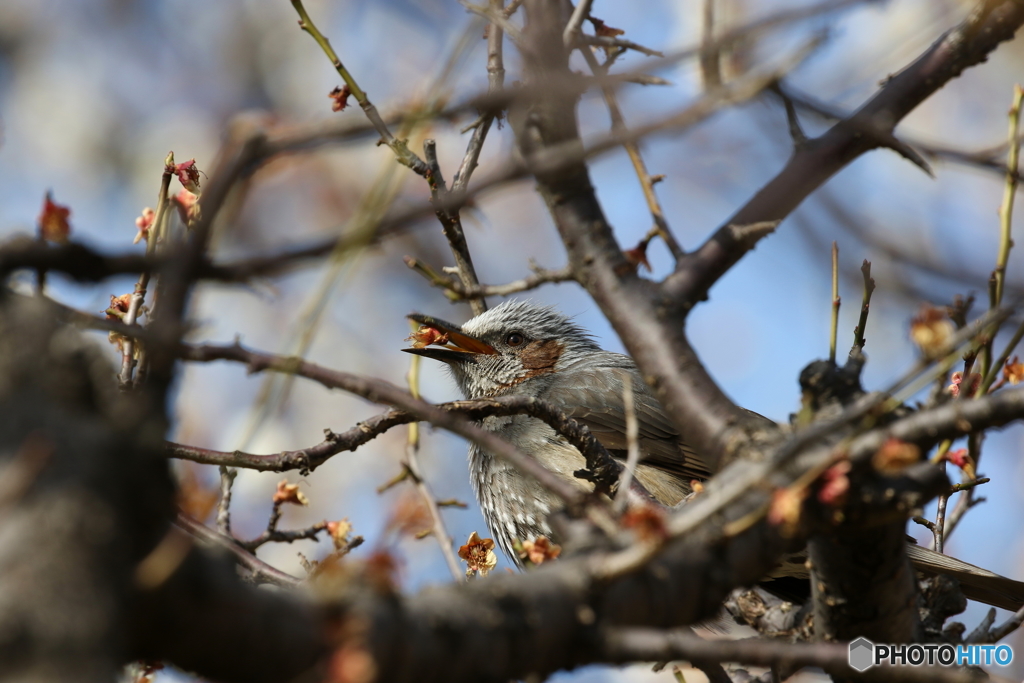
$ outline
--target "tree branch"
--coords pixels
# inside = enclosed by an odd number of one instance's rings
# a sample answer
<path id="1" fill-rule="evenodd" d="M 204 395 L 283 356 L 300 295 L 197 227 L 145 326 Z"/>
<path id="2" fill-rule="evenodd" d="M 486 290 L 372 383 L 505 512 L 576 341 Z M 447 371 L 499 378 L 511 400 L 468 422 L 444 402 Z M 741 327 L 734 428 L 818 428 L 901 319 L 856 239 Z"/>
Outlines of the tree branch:
<path id="1" fill-rule="evenodd" d="M 623 663 L 637 661 L 705 660 L 777 667 L 790 671 L 805 667 L 819 667 L 834 676 L 851 677 L 859 675 L 848 665 L 848 645 L 844 643 L 785 643 L 775 639 L 705 640 L 683 630 L 661 631 L 651 629 L 629 628 L 608 630 L 604 635 L 605 649 L 610 661 Z M 968 683 L 981 678 L 971 672 L 935 667 L 888 667 L 883 670 L 870 670 L 862 679 L 907 682 Z"/>
<path id="2" fill-rule="evenodd" d="M 394 427 L 422 420 L 427 413 L 420 411 L 417 403 L 410 404 L 418 407 L 412 410 L 392 410 L 369 419 L 340 434 L 325 430 L 326 440 L 310 448 L 267 455 L 258 455 L 239 451 L 227 452 L 205 449 L 168 442 L 167 454 L 171 457 L 207 464 L 277 472 L 296 470 L 311 472 L 337 453 L 354 450 Z M 590 472 L 586 477 L 597 484 L 598 490 L 614 491 L 622 465 L 611 456 L 585 425 L 569 417 L 549 403 L 528 396 L 505 396 L 489 399 L 467 400 L 434 405 L 421 402 L 423 406 L 450 414 L 454 419 L 463 418 L 466 423 L 479 421 L 488 416 L 529 415 L 543 421 L 564 437 L 583 454 Z M 314 371 L 307 375 L 300 371 L 295 373 L 321 382 L 330 387 L 336 386 L 332 380 Z M 381 380 L 362 380 L 374 383 Z"/>
<path id="3" fill-rule="evenodd" d="M 573 280 L 573 273 L 569 266 L 554 270 L 544 269 L 532 264 L 533 274 L 522 279 L 501 285 L 484 285 L 480 284 L 469 286 L 439 273 L 428 265 L 410 256 L 405 256 L 404 261 L 408 267 L 424 276 L 432 286 L 443 288 L 447 297 L 453 301 L 491 296 L 504 296 L 534 289 L 549 283 L 559 283 Z"/>
<path id="4" fill-rule="evenodd" d="M 833 175 L 865 152 L 885 145 L 880 136 L 891 135 L 896 125 L 919 104 L 966 69 L 983 61 L 1002 42 L 1011 39 L 1024 20 L 1024 4 L 1018 0 L 982 0 L 959 26 L 947 32 L 913 63 L 886 81 L 877 94 L 849 118 L 839 122 L 826 133 L 797 149 L 783 170 L 763 188 L 696 251 L 690 253 L 664 283 L 664 295 L 684 312 L 705 298 L 710 287 L 753 247 L 756 241 L 738 241 L 732 238 L 731 227 L 784 219 L 809 195 Z M 874 131 L 874 135 L 864 135 L 865 130 Z"/>
<path id="5" fill-rule="evenodd" d="M 642 370 L 645 379 L 694 449 L 715 461 L 726 449 L 725 433 L 748 416 L 726 397 L 700 364 L 680 327 L 665 320 L 663 306 L 651 284 L 638 278 L 622 252 L 596 198 L 582 155 L 558 155 L 557 151 L 581 146 L 575 118 L 575 99 L 553 88 L 547 96 L 512 108 L 510 117 L 523 158 L 558 158 L 557 169 L 531 164 L 541 193 L 547 203 L 566 248 L 577 280 L 585 287 L 603 311 Z M 541 89 L 552 80 L 564 77 L 569 68 L 556 17 L 542 2 L 527 3 L 528 19 L 525 35 L 529 43 L 524 51 L 529 87 Z"/>
<path id="6" fill-rule="evenodd" d="M 462 416 L 414 398 L 407 392 L 385 381 L 333 370 L 296 358 L 272 355 L 248 350 L 237 344 L 227 346 L 207 345 L 181 346 L 179 350 L 181 358 L 196 362 L 208 362 L 223 360 L 244 363 L 251 374 L 267 370 L 298 375 L 316 381 L 329 388 L 341 389 L 360 396 L 370 401 L 394 406 L 413 415 L 418 419 L 455 433 L 480 445 L 498 457 L 502 458 L 536 480 L 570 505 L 581 503 L 580 491 L 568 481 L 556 475 L 532 458 L 527 456 L 494 433 L 483 429 Z M 562 414 L 548 414 L 549 406 L 533 399 L 525 399 L 515 410 L 526 413 L 526 407 L 532 400 L 535 405 L 529 409 L 556 420 Z M 393 426 L 403 422 L 391 422 L 385 415 L 378 423 Z M 587 446 L 589 455 L 600 458 L 593 447 Z M 568 420 L 563 426 L 568 434 L 573 429 Z M 600 472 L 602 463 L 593 462 Z M 497 405 L 502 405 L 500 400 L 490 399 Z M 579 438 L 584 439 L 582 429 Z"/>

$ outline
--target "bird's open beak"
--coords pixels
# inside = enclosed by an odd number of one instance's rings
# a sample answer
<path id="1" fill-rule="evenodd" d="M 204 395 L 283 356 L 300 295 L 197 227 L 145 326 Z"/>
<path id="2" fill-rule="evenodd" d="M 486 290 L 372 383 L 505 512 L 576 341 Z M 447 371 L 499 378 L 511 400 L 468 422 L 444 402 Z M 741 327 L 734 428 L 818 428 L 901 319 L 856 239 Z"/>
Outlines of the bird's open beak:
<path id="1" fill-rule="evenodd" d="M 419 314 L 410 314 L 407 318 L 421 325 L 420 329 L 409 338 L 415 343 L 413 348 L 401 349 L 406 352 L 449 363 L 460 363 L 471 359 L 480 354 L 492 355 L 498 352 L 488 344 L 464 333 L 459 326 L 433 317 Z"/>

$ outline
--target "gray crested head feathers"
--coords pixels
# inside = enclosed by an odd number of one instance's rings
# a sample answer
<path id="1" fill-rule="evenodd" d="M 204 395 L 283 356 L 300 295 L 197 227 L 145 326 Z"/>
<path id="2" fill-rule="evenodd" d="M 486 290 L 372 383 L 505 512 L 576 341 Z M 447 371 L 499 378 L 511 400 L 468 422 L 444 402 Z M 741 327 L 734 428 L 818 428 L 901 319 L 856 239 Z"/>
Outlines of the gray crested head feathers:
<path id="1" fill-rule="evenodd" d="M 467 398 L 480 398 L 517 393 L 540 394 L 556 372 L 585 359 L 600 348 L 586 331 L 554 308 L 522 300 L 510 300 L 472 319 L 460 327 L 431 317 L 414 315 L 410 317 L 420 323 L 437 329 L 449 336 L 449 346 L 405 350 L 447 362 L 460 389 Z"/>

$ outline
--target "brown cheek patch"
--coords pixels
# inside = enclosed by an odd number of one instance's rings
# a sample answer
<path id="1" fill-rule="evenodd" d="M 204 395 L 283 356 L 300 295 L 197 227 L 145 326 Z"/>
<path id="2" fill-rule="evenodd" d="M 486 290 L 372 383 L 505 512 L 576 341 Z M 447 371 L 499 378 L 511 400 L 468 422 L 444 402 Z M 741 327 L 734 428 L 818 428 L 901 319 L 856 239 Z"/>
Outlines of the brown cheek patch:
<path id="1" fill-rule="evenodd" d="M 523 379 L 553 372 L 554 368 L 563 350 L 563 346 L 555 340 L 548 340 L 544 341 L 532 341 L 519 353 L 522 363 L 527 372 Z"/>

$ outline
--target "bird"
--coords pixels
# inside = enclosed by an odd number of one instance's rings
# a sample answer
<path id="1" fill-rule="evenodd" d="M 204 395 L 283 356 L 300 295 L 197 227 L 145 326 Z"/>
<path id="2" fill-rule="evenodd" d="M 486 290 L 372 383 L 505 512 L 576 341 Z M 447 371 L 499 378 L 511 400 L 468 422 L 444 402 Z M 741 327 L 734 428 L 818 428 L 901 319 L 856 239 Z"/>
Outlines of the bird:
<path id="1" fill-rule="evenodd" d="M 407 316 L 422 326 L 414 336 L 414 346 L 403 351 L 446 363 L 462 395 L 471 400 L 504 396 L 530 396 L 550 403 L 586 426 L 613 456 L 624 459 L 627 453 L 625 387 L 631 387 L 641 455 L 634 476 L 661 505 L 674 508 L 691 493 L 695 484 L 711 476 L 710 462 L 690 447 L 665 413 L 630 356 L 603 350 L 589 332 L 554 308 L 512 298 L 460 325 L 416 313 Z M 521 568 L 522 561 L 516 549 L 522 542 L 544 537 L 557 543 L 559 538 L 547 519 L 561 504 L 554 495 L 512 465 L 471 442 L 468 456 L 471 484 L 489 530 L 504 554 Z M 575 471 L 586 468 L 582 454 L 548 424 L 528 415 L 490 416 L 482 419 L 482 428 L 495 432 L 570 484 L 588 492 L 594 485 L 574 476 Z M 959 579 L 967 596 L 1014 611 L 1024 606 L 1024 584 L 929 549 L 908 544 L 908 553 L 915 568 L 928 574 L 947 574 Z M 772 580 L 809 579 L 804 553 L 787 556 L 762 585 L 771 590 Z"/>

